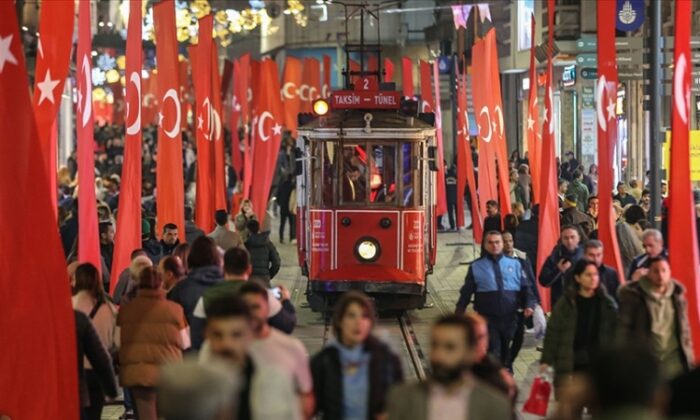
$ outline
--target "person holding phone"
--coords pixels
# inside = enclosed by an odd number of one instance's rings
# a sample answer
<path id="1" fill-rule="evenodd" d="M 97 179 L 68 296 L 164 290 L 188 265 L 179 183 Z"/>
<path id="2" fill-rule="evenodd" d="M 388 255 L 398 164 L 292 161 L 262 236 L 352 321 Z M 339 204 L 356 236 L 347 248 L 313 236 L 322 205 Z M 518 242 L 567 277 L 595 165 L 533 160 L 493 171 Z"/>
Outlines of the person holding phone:
<path id="1" fill-rule="evenodd" d="M 539 276 L 539 282 L 541 286 L 551 288 L 550 302 L 552 309 L 563 293 L 565 280 L 565 274 L 575 265 L 577 261 L 583 258 L 583 248 L 580 243 L 581 237 L 578 228 L 572 225 L 564 225 L 561 230 L 561 234 L 559 244 L 555 246 L 550 255 L 545 262 Z"/>

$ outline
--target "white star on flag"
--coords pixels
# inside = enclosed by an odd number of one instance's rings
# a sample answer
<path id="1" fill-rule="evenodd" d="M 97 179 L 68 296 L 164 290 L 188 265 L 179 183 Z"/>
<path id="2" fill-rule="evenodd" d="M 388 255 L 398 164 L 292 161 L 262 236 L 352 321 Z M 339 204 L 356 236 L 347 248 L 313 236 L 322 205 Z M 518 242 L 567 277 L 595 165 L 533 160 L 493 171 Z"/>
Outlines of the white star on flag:
<path id="1" fill-rule="evenodd" d="M 203 129 L 203 119 L 201 115 L 201 114 L 197 117 L 198 125 L 198 129 Z"/>
<path id="2" fill-rule="evenodd" d="M 240 112 L 241 108 L 240 104 L 236 103 L 234 108 L 236 112 Z"/>
<path id="3" fill-rule="evenodd" d="M 13 34 L 11 34 L 4 38 L 0 35 L 0 74 L 3 71 L 5 63 L 8 62 L 17 65 L 18 63 L 16 58 L 10 50 Z"/>
<path id="4" fill-rule="evenodd" d="M 607 119 L 610 120 L 614 119 L 615 117 L 615 104 L 610 97 L 609 99 L 608 97 L 608 104 L 606 108 L 608 114 Z"/>
<path id="5" fill-rule="evenodd" d="M 55 104 L 55 100 L 54 96 L 53 91 L 59 83 L 59 80 L 55 80 L 51 79 L 50 69 L 48 69 L 42 82 L 37 83 L 37 87 L 39 88 L 40 92 L 39 105 L 47 98 L 52 104 Z"/>
<path id="6" fill-rule="evenodd" d="M 280 124 L 279 123 L 275 123 L 272 130 L 274 135 L 281 135 L 281 132 L 282 128 Z"/>
<path id="7" fill-rule="evenodd" d="M 164 117 L 161 111 L 160 113 L 159 111 L 158 116 L 158 125 L 162 127 L 162 122 L 163 124 Z"/>
<path id="8" fill-rule="evenodd" d="M 528 117 L 527 123 L 528 125 L 528 130 L 534 130 L 534 125 L 535 121 L 529 116 Z"/>

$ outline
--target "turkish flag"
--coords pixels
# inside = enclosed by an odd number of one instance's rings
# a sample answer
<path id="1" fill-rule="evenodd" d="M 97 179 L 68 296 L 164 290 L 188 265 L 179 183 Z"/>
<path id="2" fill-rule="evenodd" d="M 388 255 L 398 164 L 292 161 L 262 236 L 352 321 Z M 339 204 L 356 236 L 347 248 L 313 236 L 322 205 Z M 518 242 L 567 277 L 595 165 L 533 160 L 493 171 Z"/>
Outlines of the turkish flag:
<path id="1" fill-rule="evenodd" d="M 90 2 L 79 2 L 79 19 L 78 44 L 76 57 L 78 104 L 78 111 L 76 115 L 77 147 L 78 151 L 79 217 L 78 258 L 79 262 L 89 262 L 101 271 L 101 258 L 99 244 L 98 222 L 95 191 L 94 162 L 93 110 L 92 91 L 92 69 L 90 17 Z"/>
<path id="2" fill-rule="evenodd" d="M 40 10 L 41 36 L 38 41 L 35 72 L 35 81 L 33 101 L 33 106 L 44 164 L 44 168 L 50 187 L 51 196 L 55 211 L 57 202 L 57 180 L 56 155 L 57 147 L 52 128 L 55 124 L 62 95 L 64 83 L 67 76 L 71 54 L 73 27 L 75 8 L 66 6 L 58 2 L 44 2 Z"/>
<path id="3" fill-rule="evenodd" d="M 597 10 L 599 26 L 598 35 L 598 47 L 599 76 L 597 85 L 598 93 L 596 102 L 598 121 L 598 133 L 599 191 L 604 192 L 599 197 L 598 237 L 604 243 L 604 263 L 618 270 L 624 283 L 624 273 L 616 233 L 614 211 L 610 192 L 613 191 L 614 176 L 613 171 L 614 149 L 617 142 L 617 121 L 615 113 L 615 108 L 617 100 L 617 88 L 618 78 L 617 74 L 614 24 L 616 13 L 616 6 L 600 3 Z M 612 26 L 607 27 L 610 22 Z"/>
<path id="4" fill-rule="evenodd" d="M 181 130 L 187 130 L 188 126 L 187 118 L 192 108 L 192 96 L 191 91 L 192 89 L 189 82 L 189 63 L 187 59 L 178 60 L 178 77 L 179 75 L 178 84 L 179 82 L 178 90 L 181 106 Z"/>
<path id="5" fill-rule="evenodd" d="M 419 67 L 420 73 L 421 91 L 421 112 L 435 112 L 434 105 L 432 96 L 431 85 L 431 72 L 430 65 L 427 61 L 420 60 Z"/>
<path id="6" fill-rule="evenodd" d="M 438 63 L 436 59 L 433 64 L 434 93 L 435 91 L 434 103 L 437 145 L 437 165 L 438 169 L 437 174 L 437 200 L 436 215 L 439 216 L 447 213 L 445 177 L 445 169 L 443 143 L 442 121 L 439 76 Z"/>
<path id="7" fill-rule="evenodd" d="M 690 116 L 690 88 L 692 65 L 690 46 L 692 3 L 687 1 L 677 1 L 675 5 L 675 28 L 674 69 L 672 103 L 672 130 L 670 171 L 669 246 L 670 261 L 673 274 L 685 287 L 688 304 L 688 316 L 696 361 L 700 358 L 700 271 L 697 245 L 696 214 L 693 198 L 690 165 L 690 146 L 689 142 Z"/>
<path id="8" fill-rule="evenodd" d="M 157 73 L 154 73 L 152 70 L 147 73 L 149 77 L 142 79 L 142 87 L 143 91 L 142 102 L 142 127 L 144 128 L 153 124 L 157 124 L 158 109 L 159 99 L 158 101 L 157 78 Z"/>
<path id="9" fill-rule="evenodd" d="M 302 83 L 298 91 L 298 95 L 301 100 L 301 106 L 302 112 L 313 112 L 313 102 L 320 97 L 321 89 L 321 84 L 320 65 L 319 61 L 313 58 L 304 58 L 303 67 Z"/>
<path id="10" fill-rule="evenodd" d="M 402 57 L 402 88 L 404 97 L 410 99 L 414 97 L 413 71 L 413 66 L 411 58 L 407 57 Z"/>
<path id="11" fill-rule="evenodd" d="M 213 104 L 212 113 L 213 113 L 212 120 L 213 125 L 212 132 L 214 159 L 214 202 L 216 210 L 227 210 L 225 172 L 226 170 L 224 153 L 225 153 L 222 123 L 221 118 L 222 113 L 221 88 L 221 77 L 219 72 L 218 59 L 218 49 L 215 42 L 210 56 L 212 61 L 211 68 L 212 73 L 211 96 Z"/>
<path id="12" fill-rule="evenodd" d="M 292 135 L 295 139 L 297 135 L 297 118 L 301 108 L 301 100 L 298 93 L 302 82 L 302 62 L 298 58 L 287 56 L 286 58 L 283 76 L 283 83 L 281 93 L 284 109 L 284 124 L 292 133 Z"/>
<path id="13" fill-rule="evenodd" d="M 256 181 L 252 186 L 250 196 L 254 210 L 262 226 L 265 217 L 268 199 L 279 153 L 282 136 L 282 127 L 283 117 L 282 106 L 279 94 L 280 90 L 278 73 L 276 63 L 270 59 L 265 59 L 260 64 L 260 94 L 256 95 L 255 108 L 257 115 L 252 128 L 255 133 L 253 151 L 253 169 L 256 176 Z"/>
<path id="14" fill-rule="evenodd" d="M 192 70 L 195 89 L 196 113 L 196 127 L 195 134 L 197 145 L 197 166 L 195 212 L 195 224 L 206 232 L 210 232 L 214 226 L 213 218 L 215 209 L 214 184 L 215 175 L 213 133 L 215 124 L 213 120 L 212 86 L 211 54 L 213 41 L 211 36 L 205 34 L 212 34 L 213 22 L 213 15 L 207 15 L 199 19 L 199 41 L 197 45 L 190 47 L 190 56 L 192 60 Z"/>
<path id="15" fill-rule="evenodd" d="M 240 83 L 240 64 L 238 59 L 233 60 L 233 86 L 231 104 L 231 120 L 230 124 L 232 144 L 231 146 L 232 158 L 231 162 L 237 177 L 240 177 L 242 166 L 241 141 L 242 141 L 239 130 L 239 123 L 241 120 L 241 100 L 238 86 Z"/>
<path id="16" fill-rule="evenodd" d="M 477 244 L 481 243 L 483 232 L 482 218 L 479 209 L 477 191 L 477 186 L 475 180 L 472 152 L 470 142 L 470 133 L 468 121 L 467 98 L 467 84 L 466 69 L 461 75 L 456 67 L 455 72 L 458 76 L 457 82 L 458 86 L 457 92 L 458 98 L 458 134 L 457 138 L 458 144 L 457 151 L 457 192 L 458 196 L 457 203 L 457 212 L 458 226 L 465 227 L 464 212 L 464 204 L 463 193 L 468 185 L 471 201 L 472 226 L 474 239 Z"/>
<path id="17" fill-rule="evenodd" d="M 540 198 L 540 174 L 541 170 L 540 163 L 540 158 L 542 147 L 541 135 L 538 131 L 539 123 L 538 90 L 535 54 L 536 43 L 534 34 L 536 25 L 534 15 L 532 15 L 531 24 L 531 34 L 530 65 L 529 76 L 530 84 L 528 102 L 527 135 L 528 157 L 530 171 L 533 191 L 534 203 L 538 203 Z"/>
<path id="18" fill-rule="evenodd" d="M 391 59 L 385 57 L 384 62 L 384 71 L 385 69 L 383 81 L 388 83 L 393 81 L 394 71 L 394 65 Z"/>
<path id="19" fill-rule="evenodd" d="M 323 75 L 322 98 L 328 98 L 331 93 L 331 58 L 327 55 L 323 55 Z"/>
<path id="20" fill-rule="evenodd" d="M 160 99 L 158 144 L 156 173 L 157 191 L 157 234 L 161 235 L 163 226 L 168 223 L 177 224 L 180 241 L 185 242 L 184 215 L 184 184 L 181 130 L 181 105 L 178 93 L 179 81 L 178 52 L 178 43 L 176 38 L 175 15 L 175 5 L 173 0 L 162 0 L 153 6 L 157 45 L 156 56 L 158 67 L 158 95 Z"/>
<path id="21" fill-rule="evenodd" d="M 116 233 L 111 275 L 110 294 L 114 291 L 120 274 L 129 266 L 133 250 L 141 248 L 142 223 L 141 216 L 142 155 L 141 90 L 141 76 L 143 57 L 141 46 L 142 40 L 142 29 L 141 0 L 130 0 L 130 10 L 127 34 L 126 59 L 125 77 L 127 82 L 126 89 L 126 102 L 124 159 L 122 168 Z"/>
<path id="22" fill-rule="evenodd" d="M 249 100 L 249 122 L 248 129 L 243 151 L 244 155 L 244 199 L 250 199 L 253 171 L 254 142 L 256 130 L 257 116 L 253 101 L 258 96 L 253 94 L 259 84 L 260 72 L 260 68 L 259 61 L 255 60 L 251 60 L 247 56 L 247 73 L 249 78 L 247 92 Z"/>
<path id="23" fill-rule="evenodd" d="M 545 88 L 545 115 L 543 124 L 541 164 L 542 168 L 541 177 L 541 192 L 539 213 L 537 270 L 538 274 L 550 252 L 557 244 L 560 233 L 559 209 L 557 191 L 558 180 L 555 164 L 555 156 L 552 90 L 553 73 L 551 52 L 553 43 L 553 31 L 549 31 L 547 66 L 547 76 Z M 538 289 L 540 293 L 542 306 L 545 312 L 551 312 L 550 289 L 542 287 L 538 283 Z M 554 0 L 548 0 L 548 27 L 554 28 Z"/>
<path id="24" fill-rule="evenodd" d="M 116 81 L 118 82 L 108 84 L 113 95 L 112 118 L 112 124 L 116 125 L 120 125 L 124 124 L 125 111 L 124 88 L 121 83 L 121 81 Z"/>
<path id="25" fill-rule="evenodd" d="M 75 323 L 70 297 L 70 290 L 61 243 L 56 226 L 55 203 L 50 201 L 50 191 L 47 182 L 37 182 L 36 158 L 45 154 L 40 142 L 30 99 L 27 93 L 27 70 L 24 59 L 24 53 L 13 2 L 0 2 L 0 73 L 0 133 L 4 133 L 0 141 L 0 218 L 4 223 L 0 237 L 0 306 L 2 313 L 0 320 L 0 373 L 0 412 L 14 419 L 79 419 L 79 407 Z M 41 252 L 38 257 L 37 250 L 40 246 Z"/>

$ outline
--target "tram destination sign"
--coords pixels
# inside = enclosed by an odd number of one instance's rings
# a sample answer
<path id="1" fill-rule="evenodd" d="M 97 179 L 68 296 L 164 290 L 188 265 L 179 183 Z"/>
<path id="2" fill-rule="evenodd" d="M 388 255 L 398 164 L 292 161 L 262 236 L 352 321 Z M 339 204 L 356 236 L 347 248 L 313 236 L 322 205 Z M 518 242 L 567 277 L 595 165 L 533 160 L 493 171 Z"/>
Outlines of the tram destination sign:
<path id="1" fill-rule="evenodd" d="M 400 92 L 388 91 L 341 90 L 333 92 L 331 98 L 331 107 L 334 109 L 398 109 L 400 106 Z"/>

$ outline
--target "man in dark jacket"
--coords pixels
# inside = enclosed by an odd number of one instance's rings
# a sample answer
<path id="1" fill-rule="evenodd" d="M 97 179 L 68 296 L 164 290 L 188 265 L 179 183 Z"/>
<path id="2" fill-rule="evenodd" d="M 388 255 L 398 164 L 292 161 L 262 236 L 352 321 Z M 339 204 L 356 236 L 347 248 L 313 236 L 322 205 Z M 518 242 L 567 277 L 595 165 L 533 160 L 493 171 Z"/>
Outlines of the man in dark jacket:
<path id="1" fill-rule="evenodd" d="M 634 345 L 643 345 L 651 348 L 652 352 L 660 363 L 663 374 L 668 379 L 689 371 L 694 364 L 694 356 L 687 310 L 688 305 L 683 286 L 671 277 L 671 270 L 667 259 L 661 256 L 650 259 L 648 273 L 637 281 L 627 283 L 619 292 L 620 308 L 618 322 L 617 337 L 621 344 Z"/>
<path id="2" fill-rule="evenodd" d="M 179 304 L 183 307 L 190 329 L 191 342 L 193 350 L 199 350 L 203 340 L 204 321 L 194 316 L 195 307 L 205 291 L 212 286 L 224 280 L 219 265 L 220 259 L 218 251 L 212 239 L 204 236 L 196 239 L 193 243 L 187 261 L 190 270 L 186 278 L 175 285 L 168 294 L 167 298 Z"/>
<path id="3" fill-rule="evenodd" d="M 510 345 L 517 328 L 517 309 L 523 309 L 523 313 L 526 318 L 533 314 L 536 301 L 520 261 L 503 255 L 503 238 L 501 232 L 491 231 L 486 234 L 484 247 L 486 252 L 472 264 L 460 292 L 460 296 L 456 306 L 455 314 L 463 314 L 472 297 L 475 297 L 474 310 L 488 320 L 489 338 L 489 352 L 499 359 L 502 364 L 508 364 Z"/>
<path id="4" fill-rule="evenodd" d="M 539 281 L 541 286 L 551 288 L 550 298 L 551 308 L 553 308 L 559 298 L 563 294 L 564 286 L 565 273 L 571 269 L 576 262 L 583 257 L 583 250 L 580 244 L 580 235 L 579 231 L 575 226 L 567 225 L 561 228 L 560 244 L 556 245 L 549 256 L 544 263 L 539 276 Z"/>
<path id="5" fill-rule="evenodd" d="M 491 231 L 502 231 L 502 226 L 501 215 L 499 211 L 498 203 L 494 200 L 488 200 L 486 204 L 486 208 L 487 216 L 484 220 L 484 230 L 485 234 Z"/>
<path id="6" fill-rule="evenodd" d="M 163 227 L 162 239 L 160 240 L 160 244 L 163 252 L 163 256 L 172 255 L 172 254 L 179 244 L 178 230 L 178 226 L 173 223 L 166 223 Z"/>
<path id="7" fill-rule="evenodd" d="M 645 251 L 644 253 L 634 258 L 629 266 L 626 279 L 629 280 L 636 281 L 640 278 L 648 273 L 649 263 L 652 258 L 661 256 L 668 259 L 668 253 L 664 246 L 664 241 L 661 231 L 654 229 L 646 229 L 642 235 L 642 244 Z"/>
<path id="8" fill-rule="evenodd" d="M 113 259 L 115 230 L 111 222 L 101 222 L 98 226 L 99 231 L 100 253 L 108 270 L 111 272 Z"/>
<path id="9" fill-rule="evenodd" d="M 583 234 L 587 237 L 594 228 L 595 222 L 586 214 L 578 209 L 577 205 L 578 199 L 576 195 L 572 194 L 568 194 L 565 199 L 563 209 L 560 215 L 561 225 L 572 225 L 578 227 Z"/>
<path id="10" fill-rule="evenodd" d="M 633 196 L 628 193 L 627 189 L 627 185 L 623 182 L 618 182 L 617 187 L 618 195 L 613 196 L 613 200 L 618 201 L 623 208 L 629 205 L 633 205 L 637 204 L 637 200 Z"/>
<path id="11" fill-rule="evenodd" d="M 596 264 L 598 268 L 600 284 L 604 286 L 608 294 L 616 300 L 618 299 L 617 292 L 621 284 L 619 273 L 612 267 L 608 266 L 603 263 L 604 249 L 603 243 L 598 240 L 588 240 L 584 245 L 584 253 L 583 258 Z"/>
<path id="12" fill-rule="evenodd" d="M 201 236 L 205 236 L 205 232 L 201 229 L 194 223 L 193 216 L 193 210 L 191 206 L 185 206 L 185 231 L 186 241 L 189 245 L 197 238 Z"/>
<path id="13" fill-rule="evenodd" d="M 457 191 L 457 174 L 454 165 L 448 168 L 445 174 L 446 197 L 448 217 L 450 229 L 454 231 L 456 226 L 455 221 L 458 196 Z M 442 216 L 439 216 L 438 228 L 442 228 Z"/>
<path id="14" fill-rule="evenodd" d="M 247 228 L 249 236 L 245 243 L 246 248 L 250 254 L 252 268 L 251 279 L 264 283 L 268 289 L 271 287 L 270 281 L 279 271 L 281 264 L 281 260 L 279 254 L 274 245 L 269 238 L 269 232 L 260 233 L 260 224 L 257 220 L 253 219 L 247 222 Z"/>
<path id="15" fill-rule="evenodd" d="M 113 398 L 117 396 L 117 385 L 110 355 L 104 347 L 96 331 L 87 315 L 79 311 L 74 310 L 76 329 L 79 388 L 80 404 L 82 412 L 82 418 L 99 418 L 104 404 L 104 395 Z M 92 367 L 90 376 L 86 376 L 84 368 L 84 360 L 86 356 Z M 94 395 L 103 398 L 92 398 L 89 389 L 95 387 L 100 388 L 104 394 L 98 392 Z"/>
<path id="16" fill-rule="evenodd" d="M 161 246 L 159 242 L 151 237 L 151 224 L 146 218 L 142 218 L 142 248 L 146 254 L 151 260 L 155 265 L 159 262 L 163 255 L 163 251 Z"/>

